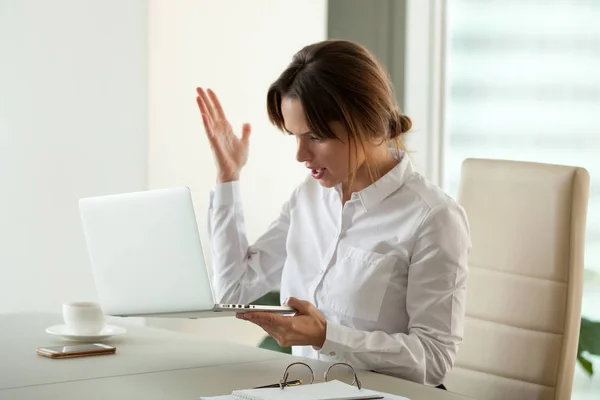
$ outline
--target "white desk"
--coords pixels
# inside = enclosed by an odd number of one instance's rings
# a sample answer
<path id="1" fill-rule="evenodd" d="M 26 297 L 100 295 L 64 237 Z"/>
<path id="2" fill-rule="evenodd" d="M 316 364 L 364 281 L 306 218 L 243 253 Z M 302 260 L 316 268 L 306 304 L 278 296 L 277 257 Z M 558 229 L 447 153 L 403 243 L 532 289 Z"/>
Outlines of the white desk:
<path id="1" fill-rule="evenodd" d="M 46 327 L 61 322 L 60 315 L 36 314 L 9 314 L 0 316 L 0 399 L 95 399 L 110 400 L 139 398 L 144 400 L 161 399 L 196 399 L 202 395 L 215 395 L 229 393 L 233 390 L 277 382 L 285 366 L 298 358 L 257 348 L 216 341 L 202 341 L 190 335 L 138 326 L 127 325 L 128 333 L 122 337 L 104 342 L 117 346 L 117 354 L 108 356 L 55 360 L 37 356 L 34 349 L 41 346 L 64 344 L 62 340 L 44 333 Z M 405 396 L 413 400 L 425 399 L 436 400 L 465 400 L 463 396 L 399 379 L 364 371 L 358 374 L 365 387 Z M 311 365 L 317 373 L 322 373 L 329 364 L 312 360 L 301 359 Z"/>

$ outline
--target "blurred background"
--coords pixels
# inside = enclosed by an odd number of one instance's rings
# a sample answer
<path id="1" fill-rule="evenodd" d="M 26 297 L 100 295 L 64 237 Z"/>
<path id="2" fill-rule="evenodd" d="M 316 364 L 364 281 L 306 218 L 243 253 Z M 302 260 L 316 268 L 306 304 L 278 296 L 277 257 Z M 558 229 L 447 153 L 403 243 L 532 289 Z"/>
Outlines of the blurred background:
<path id="1" fill-rule="evenodd" d="M 266 228 L 296 185 L 304 178 L 305 168 L 294 161 L 295 141 L 275 130 L 267 121 L 265 102 L 266 90 L 302 46 L 328 38 L 357 40 L 376 54 L 387 67 L 401 107 L 413 120 L 415 126 L 406 143 L 420 173 L 456 196 L 461 162 L 468 157 L 499 158 L 585 166 L 592 178 L 587 227 L 583 316 L 600 321 L 600 61 L 600 0 L 297 0 L 147 0 L 0 0 L 0 266 L 0 312 L 41 311 L 58 312 L 62 301 L 97 299 L 79 219 L 77 200 L 82 197 L 181 185 L 191 186 L 203 243 L 207 249 L 206 218 L 209 192 L 214 183 L 215 170 L 195 102 L 195 86 L 211 87 L 217 92 L 235 128 L 249 121 L 253 126 L 250 161 L 242 177 L 248 235 L 252 241 Z M 144 324 L 247 343 L 259 343 L 263 331 L 231 318 L 199 321 L 138 320 Z M 600 393 L 598 373 L 591 379 L 577 367 L 573 399 L 590 399 Z M 597 371 L 600 367 L 598 358 L 591 357 Z"/>
<path id="2" fill-rule="evenodd" d="M 580 166 L 590 172 L 590 192 L 586 235 L 585 276 L 582 315 L 593 320 L 600 320 L 600 118 L 600 0 L 530 0 L 512 1 L 451 0 L 446 3 L 446 32 L 445 83 L 443 87 L 445 102 L 442 158 L 442 184 L 453 196 L 457 193 L 461 161 L 468 157 L 511 159 Z M 600 395 L 600 384 L 597 375 L 590 380 L 577 364 L 573 394 L 573 399 L 592 399 Z M 598 357 L 592 357 L 597 371 L 600 366 Z"/>

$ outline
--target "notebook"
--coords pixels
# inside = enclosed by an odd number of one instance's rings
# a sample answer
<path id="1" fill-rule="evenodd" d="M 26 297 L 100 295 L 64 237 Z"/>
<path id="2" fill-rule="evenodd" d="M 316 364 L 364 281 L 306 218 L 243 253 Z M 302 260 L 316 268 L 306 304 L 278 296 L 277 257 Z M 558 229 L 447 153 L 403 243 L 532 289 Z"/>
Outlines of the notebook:
<path id="1" fill-rule="evenodd" d="M 211 397 L 201 397 L 201 399 L 208 400 L 349 400 L 372 399 L 379 396 L 383 400 L 408 400 L 407 398 L 366 389 L 361 389 L 336 380 L 328 382 L 287 387 L 283 390 L 276 388 L 250 389 L 233 391 L 231 395 Z"/>

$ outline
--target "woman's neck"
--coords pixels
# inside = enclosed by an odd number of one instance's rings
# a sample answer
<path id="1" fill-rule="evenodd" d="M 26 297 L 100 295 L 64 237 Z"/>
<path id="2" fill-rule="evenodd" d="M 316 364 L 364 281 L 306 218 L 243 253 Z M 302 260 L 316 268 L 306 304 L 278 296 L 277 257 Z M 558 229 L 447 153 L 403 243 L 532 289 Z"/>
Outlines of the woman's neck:
<path id="1" fill-rule="evenodd" d="M 399 162 L 390 150 L 386 145 L 385 148 L 378 148 L 376 154 L 372 154 L 371 175 L 365 161 L 358 169 L 354 180 L 350 179 L 347 181 L 342 183 L 342 204 L 349 200 L 352 194 L 353 193 L 358 192 L 366 188 L 381 178 L 396 166 Z M 350 187 L 350 181 L 352 181 L 352 187 Z"/>

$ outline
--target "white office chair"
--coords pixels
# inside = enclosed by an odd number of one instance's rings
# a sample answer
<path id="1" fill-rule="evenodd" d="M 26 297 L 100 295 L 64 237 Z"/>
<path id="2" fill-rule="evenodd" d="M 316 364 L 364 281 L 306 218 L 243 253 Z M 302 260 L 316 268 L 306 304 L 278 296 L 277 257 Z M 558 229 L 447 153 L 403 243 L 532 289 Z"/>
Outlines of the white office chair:
<path id="1" fill-rule="evenodd" d="M 459 200 L 466 210 L 469 219 L 473 247 L 469 259 L 470 270 L 467 299 L 467 316 L 463 343 L 460 347 L 455 366 L 445 381 L 448 390 L 482 400 L 507 399 L 570 399 L 579 335 L 582 288 L 585 226 L 589 187 L 589 175 L 585 169 L 565 166 L 497 160 L 469 159 L 462 166 Z"/>

